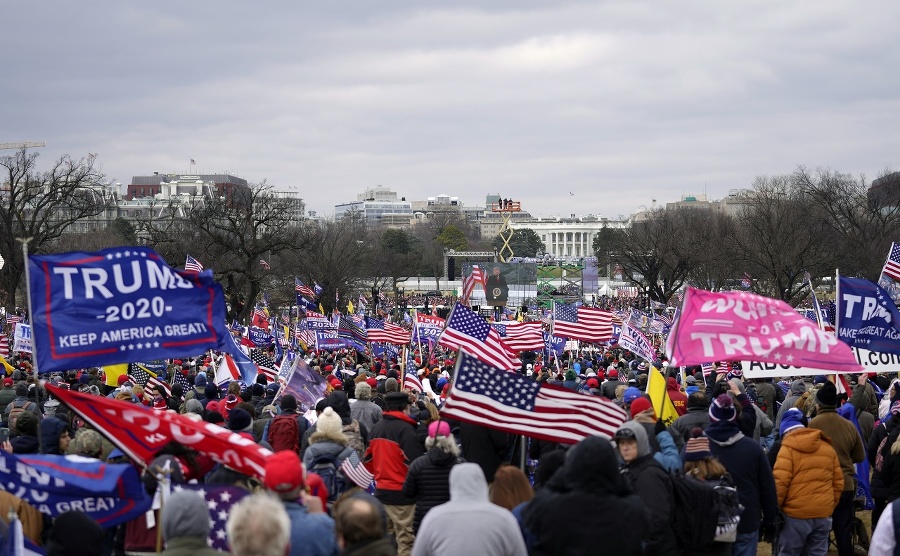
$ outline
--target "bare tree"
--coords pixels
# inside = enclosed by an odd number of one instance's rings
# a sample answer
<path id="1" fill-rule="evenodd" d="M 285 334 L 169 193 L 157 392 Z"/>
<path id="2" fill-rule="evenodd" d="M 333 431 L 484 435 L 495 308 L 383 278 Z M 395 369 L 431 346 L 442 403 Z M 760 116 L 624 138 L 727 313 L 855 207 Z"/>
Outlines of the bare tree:
<path id="1" fill-rule="evenodd" d="M 831 230 L 831 236 L 840 239 L 832 247 L 839 256 L 835 262 L 843 274 L 863 276 L 875 280 L 879 274 L 892 242 L 897 239 L 900 231 L 900 203 L 882 196 L 869 194 L 864 176 L 855 177 L 828 170 L 817 170 L 814 174 L 801 166 L 791 177 L 796 187 L 806 195 L 824 217 L 823 223 Z"/>
<path id="2" fill-rule="evenodd" d="M 809 294 L 808 287 L 802 277 L 807 270 L 813 276 L 824 276 L 833 271 L 838 255 L 835 246 L 841 239 L 825 222 L 824 214 L 808 198 L 790 175 L 757 177 L 750 195 L 751 202 L 741 214 L 733 241 L 736 259 L 754 279 L 753 291 L 789 302 L 795 305 Z"/>
<path id="3" fill-rule="evenodd" d="M 4 175 L 0 180 L 0 253 L 7 263 L 0 272 L 0 304 L 15 305 L 19 288 L 25 271 L 21 247 L 16 238 L 30 237 L 29 252 L 44 253 L 76 222 L 98 215 L 115 201 L 101 185 L 104 178 L 94 155 L 77 159 L 65 155 L 54 162 L 49 170 L 40 172 L 37 162 L 38 154 L 23 149 L 12 155 L 0 157 L 0 168 Z"/>
<path id="4" fill-rule="evenodd" d="M 187 253 L 201 260 L 206 266 L 214 269 L 219 279 L 224 279 L 227 298 L 232 307 L 232 317 L 244 320 L 248 318 L 259 295 L 268 285 L 284 281 L 284 277 L 295 272 L 295 267 L 279 268 L 276 260 L 283 254 L 299 250 L 309 239 L 309 231 L 295 220 L 298 199 L 278 196 L 270 186 L 264 183 L 236 191 L 231 197 L 212 195 L 198 197 L 187 202 L 177 199 L 158 203 L 139 221 L 140 231 L 150 244 L 169 260 L 183 260 Z"/>

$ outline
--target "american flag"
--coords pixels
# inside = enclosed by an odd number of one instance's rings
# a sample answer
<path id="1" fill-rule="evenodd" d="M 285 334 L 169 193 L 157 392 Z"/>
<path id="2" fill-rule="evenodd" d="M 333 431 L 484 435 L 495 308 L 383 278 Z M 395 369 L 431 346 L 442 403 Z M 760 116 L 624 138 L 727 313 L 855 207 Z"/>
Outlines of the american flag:
<path id="1" fill-rule="evenodd" d="M 267 377 L 268 382 L 277 382 L 278 376 L 277 366 L 275 363 L 263 350 L 256 349 L 250 351 L 250 359 L 256 364 L 259 369 L 259 372 L 263 374 Z"/>
<path id="2" fill-rule="evenodd" d="M 303 283 L 299 278 L 295 278 L 295 291 L 300 294 L 310 299 L 315 299 L 316 295 L 312 289 L 308 286 Z"/>
<path id="3" fill-rule="evenodd" d="M 9 339 L 8 335 L 4 333 L 0 333 L 0 357 L 3 357 L 5 359 L 9 358 L 10 348 Z"/>
<path id="4" fill-rule="evenodd" d="M 713 363 L 703 363 L 701 366 L 701 370 L 704 377 L 706 377 L 711 373 L 715 372 L 715 368 Z"/>
<path id="5" fill-rule="evenodd" d="M 511 370 L 520 368 L 521 362 L 502 341 L 498 333 L 483 318 L 459 303 L 456 303 L 447 319 L 445 327 L 438 338 L 438 344 L 446 348 L 461 350 L 464 349 L 475 357 L 496 368 Z"/>
<path id="6" fill-rule="evenodd" d="M 338 336 L 342 338 L 351 339 L 363 344 L 367 343 L 367 338 L 366 331 L 349 318 L 344 315 L 340 315 L 338 326 Z"/>
<path id="7" fill-rule="evenodd" d="M 539 320 L 529 322 L 503 322 L 492 324 L 493 328 L 497 331 L 505 345 L 515 352 L 526 351 L 539 351 L 544 349 L 545 345 L 542 333 L 542 324 Z"/>
<path id="8" fill-rule="evenodd" d="M 266 261 L 264 259 L 260 259 L 259 262 L 260 265 L 266 270 L 270 270 L 270 264 Z"/>
<path id="9" fill-rule="evenodd" d="M 190 255 L 186 255 L 186 261 L 184 267 L 185 271 L 201 272 L 205 267 L 196 259 Z"/>
<path id="10" fill-rule="evenodd" d="M 612 313 L 601 309 L 574 306 L 562 303 L 555 303 L 553 317 L 553 334 L 573 339 L 577 339 L 589 342 L 598 343 L 606 342 L 612 339 Z"/>
<path id="11" fill-rule="evenodd" d="M 611 437 L 626 418 L 625 412 L 616 405 L 600 397 L 584 395 L 567 389 L 539 383 L 514 373 L 508 373 L 484 363 L 461 351 L 457 360 L 453 385 L 440 411 L 443 416 L 457 419 L 508 432 L 559 443 L 574 444 L 589 436 L 600 435 Z"/>
<path id="12" fill-rule="evenodd" d="M 890 251 L 882 271 L 882 276 L 887 276 L 896 281 L 900 281 L 900 246 L 896 243 L 892 243 Z"/>
<path id="13" fill-rule="evenodd" d="M 372 317 L 365 317 L 368 339 L 371 342 L 381 342 L 402 345 L 410 343 L 410 332 L 395 324 L 385 322 L 379 319 Z"/>
<path id="14" fill-rule="evenodd" d="M 128 374 L 133 380 L 137 384 L 145 387 L 151 377 L 151 373 L 143 366 L 137 363 L 129 363 Z"/>
<path id="15" fill-rule="evenodd" d="M 341 465 L 341 469 L 346 477 L 352 481 L 356 485 L 365 490 L 369 490 L 374 480 L 374 475 L 365 468 L 355 450 L 352 450 L 348 456 Z"/>
<path id="16" fill-rule="evenodd" d="M 196 163 L 194 159 L 192 157 L 190 160 L 190 164 L 192 165 L 196 165 Z"/>
<path id="17" fill-rule="evenodd" d="M 174 492 L 187 491 L 192 491 L 204 498 L 209 514 L 210 529 L 208 539 L 208 543 L 213 549 L 221 551 L 229 551 L 229 546 L 226 529 L 226 525 L 232 506 L 251 493 L 246 490 L 238 487 L 229 486 L 209 485 L 176 484 L 172 486 Z"/>
<path id="18" fill-rule="evenodd" d="M 7 324 L 12 328 L 16 326 L 15 325 L 23 320 L 21 316 L 13 314 L 7 314 L 6 319 Z"/>
<path id="19" fill-rule="evenodd" d="M 478 266 L 473 266 L 470 275 L 465 277 L 463 285 L 463 292 L 461 302 L 465 304 L 467 303 L 476 285 L 480 285 L 484 288 L 485 279 L 483 270 Z"/>
<path id="20" fill-rule="evenodd" d="M 405 389 L 409 389 L 418 392 L 424 391 L 422 383 L 419 379 L 415 367 L 414 368 L 409 369 L 404 372 L 404 376 L 402 388 Z"/>
<path id="21" fill-rule="evenodd" d="M 145 387 L 147 390 L 151 390 L 158 394 L 165 393 L 166 398 L 171 397 L 171 389 L 169 385 L 165 382 L 160 380 L 155 376 L 151 376 L 146 382 Z"/>
<path id="22" fill-rule="evenodd" d="M 732 369 L 731 365 L 729 361 L 720 361 L 718 366 L 716 370 L 717 374 L 720 373 L 726 373 L 724 374 L 730 373 Z"/>
<path id="23" fill-rule="evenodd" d="M 186 393 L 193 387 L 189 382 L 187 377 L 182 373 L 180 369 L 174 369 L 170 378 L 172 386 L 179 385 L 182 387 L 182 392 Z"/>
<path id="24" fill-rule="evenodd" d="M 750 273 L 745 272 L 741 280 L 741 286 L 745 289 L 750 289 L 752 286 L 752 277 L 748 274 Z"/>

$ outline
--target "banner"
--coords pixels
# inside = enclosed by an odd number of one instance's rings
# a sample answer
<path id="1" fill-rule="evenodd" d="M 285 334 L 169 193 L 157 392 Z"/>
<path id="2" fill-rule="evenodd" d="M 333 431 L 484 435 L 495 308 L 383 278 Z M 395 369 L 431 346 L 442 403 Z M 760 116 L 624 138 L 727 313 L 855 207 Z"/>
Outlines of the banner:
<path id="1" fill-rule="evenodd" d="M 255 347 L 268 348 L 272 343 L 273 337 L 269 332 L 263 329 L 251 326 L 248 330 L 248 337 Z"/>
<path id="2" fill-rule="evenodd" d="M 19 322 L 15 324 L 14 335 L 13 352 L 22 352 L 33 353 L 32 332 L 31 325 Z"/>
<path id="3" fill-rule="evenodd" d="M 625 322 L 622 328 L 618 341 L 619 346 L 632 352 L 647 361 L 653 361 L 656 359 L 655 354 L 655 350 L 649 340 L 637 329 L 631 326 L 629 322 Z"/>
<path id="4" fill-rule="evenodd" d="M 353 348 L 359 351 L 365 351 L 365 346 L 347 338 L 339 337 L 337 330 L 331 331 L 324 331 L 318 330 L 316 333 L 316 350 L 331 350 L 345 348 Z"/>
<path id="5" fill-rule="evenodd" d="M 271 452 L 255 443 L 252 439 L 207 422 L 194 420 L 174 412 L 151 409 L 125 402 L 76 392 L 56 387 L 49 383 L 45 385 L 50 394 L 88 422 L 127 455 L 138 462 L 149 463 L 166 444 L 175 441 L 200 453 L 208 455 L 215 461 L 247 475 L 264 478 L 266 460 Z"/>
<path id="6" fill-rule="evenodd" d="M 900 354 L 900 312 L 888 293 L 876 284 L 864 279 L 848 278 L 840 276 L 838 284 L 837 315 L 837 337 L 851 346 L 888 354 Z"/>
<path id="7" fill-rule="evenodd" d="M 306 361 L 302 357 L 297 357 L 294 362 L 285 380 L 285 384 L 275 401 L 279 400 L 284 394 L 292 394 L 304 411 L 315 408 L 317 402 L 325 396 L 326 384 L 324 377 L 310 368 Z"/>
<path id="8" fill-rule="evenodd" d="M 816 369 L 769 363 L 753 362 L 741 362 L 743 375 L 749 378 L 784 377 L 795 376 L 806 376 L 822 374 L 821 369 Z M 864 368 L 863 372 L 879 373 L 894 372 L 900 367 L 900 355 L 876 352 L 858 348 L 851 348 L 858 362 Z"/>
<path id="9" fill-rule="evenodd" d="M 545 352 L 553 355 L 556 357 L 560 357 L 565 349 L 567 339 L 559 336 L 552 336 L 549 332 L 543 331 L 542 333 L 545 345 Z"/>
<path id="10" fill-rule="evenodd" d="M 857 372 L 865 369 L 857 361 L 849 346 L 838 340 L 834 334 L 820 329 L 785 302 L 745 292 L 710 292 L 689 287 L 686 292 L 681 315 L 670 334 L 666 349 L 671 365 L 678 366 L 699 365 L 705 362 L 723 360 L 743 360 L 792 365 L 841 372 Z"/>
<path id="11" fill-rule="evenodd" d="M 43 514 L 55 517 L 65 512 L 74 510 L 82 512 L 105 528 L 129 521 L 145 513 L 150 507 L 152 500 L 146 493 L 137 471 L 131 464 L 107 464 L 95 459 L 76 456 L 42 455 L 16 455 L 0 450 L 0 488 L 26 501 Z"/>
<path id="12" fill-rule="evenodd" d="M 52 255 L 34 255 L 29 257 L 29 296 L 32 310 L 31 321 L 34 331 L 37 367 L 42 373 L 109 364 L 202 353 L 209 349 L 221 349 L 228 335 L 225 325 L 225 304 L 221 287 L 215 283 L 210 270 L 198 273 L 173 269 L 152 249 L 141 247 L 117 247 L 93 253 L 75 252 Z"/>
<path id="13" fill-rule="evenodd" d="M 422 314 L 416 312 L 416 322 L 413 331 L 412 342 L 421 342 L 435 341 L 440 334 L 445 325 L 445 319 L 439 317 Z"/>
<path id="14" fill-rule="evenodd" d="M 397 359 L 400 354 L 400 347 L 394 344 L 374 343 L 372 345 L 372 357 L 382 358 L 386 360 L 391 359 Z"/>

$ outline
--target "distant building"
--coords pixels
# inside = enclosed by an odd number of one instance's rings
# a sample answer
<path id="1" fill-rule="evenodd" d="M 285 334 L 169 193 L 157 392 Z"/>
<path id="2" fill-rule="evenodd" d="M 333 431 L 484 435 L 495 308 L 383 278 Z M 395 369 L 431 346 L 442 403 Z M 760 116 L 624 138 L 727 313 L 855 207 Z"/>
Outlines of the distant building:
<path id="1" fill-rule="evenodd" d="M 396 192 L 379 185 L 372 188 L 367 189 L 362 193 L 357 195 L 357 201 L 335 205 L 335 219 L 341 219 L 352 214 L 358 215 L 365 219 L 366 223 L 372 225 L 381 224 L 393 227 L 400 227 L 409 226 L 413 217 L 412 203 L 406 201 L 405 197 L 398 200 Z"/>
<path id="2" fill-rule="evenodd" d="M 226 197 L 230 202 L 242 190 L 248 190 L 249 186 L 247 180 L 228 174 L 196 175 L 164 174 L 155 174 L 147 176 L 134 176 L 131 183 L 126 188 L 125 198 L 129 200 L 155 197 L 168 200 L 175 195 L 186 196 L 199 196 L 215 194 Z"/>
<path id="3" fill-rule="evenodd" d="M 869 199 L 877 203 L 882 206 L 900 206 L 900 172 L 894 172 L 873 181 L 867 193 Z"/>
<path id="4" fill-rule="evenodd" d="M 545 253 L 556 259 L 580 258 L 588 256 L 594 256 L 593 249 L 594 236 L 603 228 L 627 228 L 631 223 L 626 220 L 613 220 L 590 215 L 583 217 L 577 217 L 572 214 L 570 218 L 532 219 L 528 221 L 516 222 L 512 224 L 512 229 L 531 229 L 539 236 L 546 249 Z"/>

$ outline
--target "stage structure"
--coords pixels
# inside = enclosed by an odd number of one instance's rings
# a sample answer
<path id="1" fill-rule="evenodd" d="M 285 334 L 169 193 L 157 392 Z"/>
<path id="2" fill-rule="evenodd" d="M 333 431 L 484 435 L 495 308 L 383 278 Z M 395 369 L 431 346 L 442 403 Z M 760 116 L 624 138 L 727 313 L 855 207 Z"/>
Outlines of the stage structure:
<path id="1" fill-rule="evenodd" d="M 514 256 L 514 252 L 509 243 L 514 232 L 510 225 L 510 221 L 512 217 L 513 213 L 521 212 L 521 203 L 517 201 L 506 200 L 502 200 L 496 203 L 491 203 L 491 212 L 501 214 L 502 222 L 499 233 L 503 243 L 501 248 L 498 253 L 499 262 L 507 262 Z"/>

